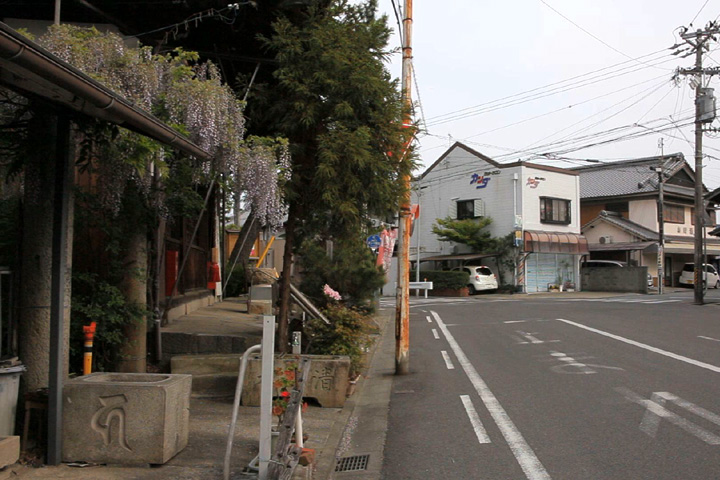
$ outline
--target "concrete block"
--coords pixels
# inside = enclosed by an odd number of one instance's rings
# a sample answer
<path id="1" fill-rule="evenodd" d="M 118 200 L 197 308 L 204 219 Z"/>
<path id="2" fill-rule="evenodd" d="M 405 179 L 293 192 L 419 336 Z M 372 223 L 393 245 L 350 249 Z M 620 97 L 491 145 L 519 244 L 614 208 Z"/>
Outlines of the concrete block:
<path id="1" fill-rule="evenodd" d="M 20 436 L 8 436 L 6 437 L 0 437 L 0 468 L 3 468 L 9 465 L 16 463 L 19 458 L 20 448 Z"/>
<path id="2" fill-rule="evenodd" d="M 163 464 L 187 446 L 189 425 L 189 405 L 192 377 L 188 375 L 113 373 L 99 372 L 71 380 L 66 383 L 63 392 L 63 462 L 84 461 L 94 463 L 133 464 Z"/>
<path id="3" fill-rule="evenodd" d="M 273 301 L 273 286 L 268 284 L 266 285 L 254 285 L 250 287 L 249 298 L 253 301 L 260 300 Z"/>
<path id="4" fill-rule="evenodd" d="M 310 359 L 310 377 L 305 386 L 304 397 L 315 398 L 322 407 L 335 408 L 342 407 L 345 403 L 349 377 L 350 365 L 350 359 L 346 356 L 320 355 L 302 355 L 301 357 Z M 260 406 L 261 363 L 260 355 L 252 355 L 249 360 L 245 381 L 243 387 L 242 404 L 246 406 Z M 294 362 L 298 362 L 301 356 L 286 355 L 282 357 L 276 355 L 275 362 L 275 368 L 282 366 L 288 367 Z"/>

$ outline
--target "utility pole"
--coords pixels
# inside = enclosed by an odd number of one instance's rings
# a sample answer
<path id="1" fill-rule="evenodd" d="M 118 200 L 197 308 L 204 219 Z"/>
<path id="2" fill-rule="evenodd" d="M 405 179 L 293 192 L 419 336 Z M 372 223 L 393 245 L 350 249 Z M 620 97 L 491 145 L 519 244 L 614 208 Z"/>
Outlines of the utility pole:
<path id="1" fill-rule="evenodd" d="M 675 75 L 692 75 L 697 77 L 695 104 L 695 196 L 694 263 L 694 303 L 701 306 L 704 302 L 704 261 L 703 256 L 704 210 L 702 174 L 702 146 L 703 124 L 711 122 L 715 117 L 714 99 L 712 97 L 712 90 L 703 86 L 704 75 L 711 76 L 720 73 L 717 67 L 704 69 L 702 65 L 703 59 L 703 51 L 708 48 L 708 42 L 714 39 L 714 35 L 720 33 L 720 27 L 714 22 L 710 22 L 704 30 L 699 29 L 694 32 L 688 32 L 687 28 L 683 28 L 680 36 L 691 47 L 689 55 L 695 52 L 695 67 L 690 69 L 678 69 Z M 676 53 L 681 53 L 683 49 L 679 49 Z M 712 103 L 712 108 L 708 107 Z"/>
<path id="2" fill-rule="evenodd" d="M 663 211 L 664 197 L 664 143 L 662 138 L 659 139 L 659 145 L 661 152 L 660 167 L 654 169 L 658 174 L 658 186 L 659 190 L 658 205 L 658 220 L 659 230 L 658 247 L 657 260 L 658 282 L 658 294 L 662 296 L 664 288 L 664 215 Z"/>
<path id="3" fill-rule="evenodd" d="M 396 343 L 395 374 L 401 375 L 410 373 L 409 360 L 409 283 L 410 279 L 409 258 L 411 214 L 410 203 L 410 173 L 403 176 L 402 180 L 406 193 L 401 203 L 399 215 L 398 276 L 396 295 Z M 404 128 L 411 128 L 411 121 L 410 114 L 412 102 L 411 98 L 412 52 L 411 42 L 412 34 L 412 0 L 404 0 L 403 18 L 402 55 L 402 94 L 405 111 L 403 123 Z M 407 135 L 408 139 L 400 161 L 403 161 L 408 152 L 412 135 Z"/>

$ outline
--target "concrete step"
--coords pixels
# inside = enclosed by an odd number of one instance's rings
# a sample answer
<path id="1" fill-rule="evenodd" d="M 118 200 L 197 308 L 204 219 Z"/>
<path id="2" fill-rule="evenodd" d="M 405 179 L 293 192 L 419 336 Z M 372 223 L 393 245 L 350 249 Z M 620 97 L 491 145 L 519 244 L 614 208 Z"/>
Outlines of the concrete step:
<path id="1" fill-rule="evenodd" d="M 192 396 L 198 398 L 210 398 L 229 397 L 234 395 L 240 363 L 243 351 L 238 353 L 215 354 L 178 355 L 171 357 L 171 373 L 181 373 L 193 375 Z"/>

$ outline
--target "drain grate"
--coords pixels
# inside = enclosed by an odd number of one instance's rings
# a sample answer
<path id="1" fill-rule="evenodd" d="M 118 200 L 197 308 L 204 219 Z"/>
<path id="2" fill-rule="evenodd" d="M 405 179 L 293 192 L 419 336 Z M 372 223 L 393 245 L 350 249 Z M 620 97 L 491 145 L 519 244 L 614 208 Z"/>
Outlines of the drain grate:
<path id="1" fill-rule="evenodd" d="M 358 455 L 354 456 L 345 457 L 338 459 L 335 470 L 337 472 L 344 472 L 366 470 L 367 468 L 369 457 L 371 455 Z"/>

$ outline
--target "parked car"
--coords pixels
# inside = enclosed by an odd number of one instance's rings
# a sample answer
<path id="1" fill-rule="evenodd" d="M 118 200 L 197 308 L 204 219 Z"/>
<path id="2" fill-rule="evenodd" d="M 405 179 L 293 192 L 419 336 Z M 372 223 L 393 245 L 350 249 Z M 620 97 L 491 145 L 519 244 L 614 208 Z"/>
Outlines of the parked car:
<path id="1" fill-rule="evenodd" d="M 703 279 L 706 283 L 708 287 L 711 287 L 716 289 L 720 287 L 720 276 L 714 266 L 709 264 L 704 264 L 704 268 Z M 694 263 L 686 263 L 683 268 L 679 280 L 680 285 L 687 286 L 692 286 L 694 283 Z"/>
<path id="2" fill-rule="evenodd" d="M 617 267 L 626 267 L 628 266 L 626 262 L 611 260 L 587 260 L 581 264 L 581 268 L 583 267 L 606 268 Z M 653 285 L 652 275 L 648 273 L 647 276 L 647 283 L 649 287 L 652 287 Z"/>
<path id="3" fill-rule="evenodd" d="M 468 287 L 471 293 L 477 293 L 481 291 L 496 290 L 498 287 L 498 283 L 495 275 L 489 267 L 485 266 L 464 266 L 454 268 L 455 271 L 466 271 L 469 275 L 469 280 Z"/>

